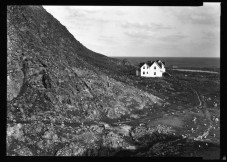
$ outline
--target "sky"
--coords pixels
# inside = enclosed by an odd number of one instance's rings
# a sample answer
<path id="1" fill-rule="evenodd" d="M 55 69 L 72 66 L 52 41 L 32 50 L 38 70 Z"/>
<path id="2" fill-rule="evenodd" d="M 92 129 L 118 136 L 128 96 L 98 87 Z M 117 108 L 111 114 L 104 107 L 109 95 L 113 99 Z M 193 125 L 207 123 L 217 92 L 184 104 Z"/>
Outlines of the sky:
<path id="1" fill-rule="evenodd" d="M 120 6 L 43 6 L 44 8 L 66 27 L 71 34 L 86 47 L 95 52 L 103 54 L 112 57 L 166 57 L 220 57 L 220 3 L 204 3 L 203 6 L 197 6 L 193 7 L 185 6 Z"/>

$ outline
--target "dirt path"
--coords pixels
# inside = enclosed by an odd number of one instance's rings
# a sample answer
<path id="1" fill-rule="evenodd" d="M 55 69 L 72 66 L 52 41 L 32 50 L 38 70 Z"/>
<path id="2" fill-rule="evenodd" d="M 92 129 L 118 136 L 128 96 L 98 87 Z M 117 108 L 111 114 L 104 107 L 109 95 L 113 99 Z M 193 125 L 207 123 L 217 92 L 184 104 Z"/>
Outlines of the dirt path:
<path id="1" fill-rule="evenodd" d="M 195 93 L 199 102 L 199 105 L 195 107 L 198 108 L 202 108 L 203 103 L 202 102 L 198 93 L 193 87 L 192 89 L 192 86 L 190 84 L 188 85 L 191 90 Z M 178 79 L 173 76 L 172 76 L 176 81 L 177 79 L 177 81 L 180 85 L 180 86 L 184 87 L 184 84 L 183 86 L 182 81 Z M 187 85 L 187 84 L 186 83 L 186 85 Z"/>
<path id="2" fill-rule="evenodd" d="M 202 108 L 202 102 L 199 95 L 198 94 L 198 93 L 195 89 L 191 88 L 192 92 L 193 90 L 196 95 L 198 99 L 199 103 L 200 104 L 196 107 L 201 108 Z"/>
<path id="3" fill-rule="evenodd" d="M 197 96 L 199 103 L 199 105 L 195 107 L 197 108 L 201 110 L 202 110 L 202 112 L 205 118 L 209 120 L 209 125 L 207 127 L 206 131 L 204 131 L 202 135 L 200 135 L 195 139 L 197 140 L 201 140 L 205 138 L 206 140 L 206 138 L 209 134 L 211 129 L 212 129 L 213 125 L 212 123 L 211 116 L 210 112 L 206 109 L 204 105 L 206 105 L 202 102 L 204 102 L 200 97 L 198 93 L 195 89 L 190 86 L 191 90 L 194 91 L 194 92 Z"/>

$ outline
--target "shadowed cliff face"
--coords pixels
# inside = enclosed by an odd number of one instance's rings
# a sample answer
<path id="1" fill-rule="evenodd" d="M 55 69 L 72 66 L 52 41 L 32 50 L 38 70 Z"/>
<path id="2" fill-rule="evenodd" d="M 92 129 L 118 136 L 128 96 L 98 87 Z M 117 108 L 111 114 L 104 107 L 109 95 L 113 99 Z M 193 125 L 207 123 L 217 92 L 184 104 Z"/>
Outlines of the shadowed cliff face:
<path id="1" fill-rule="evenodd" d="M 67 29 L 56 20 L 53 16 L 48 13 L 41 6 L 8 6 L 7 9 L 7 154 L 12 155 L 46 155 L 53 154 L 59 148 L 64 147 L 65 143 L 69 143 L 74 139 L 72 133 L 75 133 L 75 127 L 80 125 L 83 122 L 89 122 L 119 119 L 124 117 L 128 117 L 139 110 L 146 109 L 154 104 L 161 105 L 163 101 L 159 98 L 151 94 L 146 93 L 136 88 L 124 84 L 112 78 L 108 73 L 117 73 L 131 66 L 129 64 L 125 65 L 125 63 L 91 51 L 85 47 L 70 34 Z M 83 137 L 89 139 L 94 134 L 90 133 Z M 97 137 L 96 141 L 100 142 L 98 139 L 102 137 Z M 70 148 L 75 146 L 71 143 Z M 88 142 L 87 146 L 92 142 Z"/>

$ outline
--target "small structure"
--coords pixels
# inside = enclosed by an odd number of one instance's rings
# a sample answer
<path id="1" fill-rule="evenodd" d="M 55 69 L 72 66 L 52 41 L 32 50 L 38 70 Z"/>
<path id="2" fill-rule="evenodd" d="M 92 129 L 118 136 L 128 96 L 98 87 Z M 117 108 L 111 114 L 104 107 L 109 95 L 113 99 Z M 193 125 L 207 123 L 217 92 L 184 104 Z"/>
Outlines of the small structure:
<path id="1" fill-rule="evenodd" d="M 166 71 L 165 68 L 165 62 L 160 61 L 162 60 L 158 60 L 156 61 L 151 61 L 143 63 L 140 63 L 139 69 L 136 70 L 136 75 L 138 76 L 140 75 L 142 77 L 162 77 L 162 74 Z"/>

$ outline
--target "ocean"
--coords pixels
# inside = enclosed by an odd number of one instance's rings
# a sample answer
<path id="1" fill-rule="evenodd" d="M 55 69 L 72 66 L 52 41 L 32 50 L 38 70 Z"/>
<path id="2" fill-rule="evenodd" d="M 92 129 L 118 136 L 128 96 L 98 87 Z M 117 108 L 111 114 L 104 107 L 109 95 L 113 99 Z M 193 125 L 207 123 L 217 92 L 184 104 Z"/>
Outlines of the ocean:
<path id="1" fill-rule="evenodd" d="M 135 65 L 137 65 L 142 62 L 150 61 L 154 61 L 160 59 L 161 61 L 165 62 L 166 67 L 176 66 L 179 68 L 190 68 L 188 67 L 195 68 L 220 68 L 220 58 L 204 58 L 186 57 L 115 57 L 113 58 L 122 59 L 126 59 L 130 62 Z"/>

